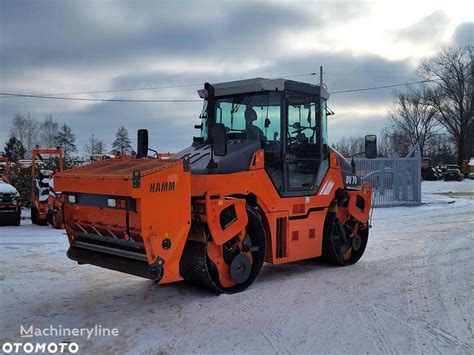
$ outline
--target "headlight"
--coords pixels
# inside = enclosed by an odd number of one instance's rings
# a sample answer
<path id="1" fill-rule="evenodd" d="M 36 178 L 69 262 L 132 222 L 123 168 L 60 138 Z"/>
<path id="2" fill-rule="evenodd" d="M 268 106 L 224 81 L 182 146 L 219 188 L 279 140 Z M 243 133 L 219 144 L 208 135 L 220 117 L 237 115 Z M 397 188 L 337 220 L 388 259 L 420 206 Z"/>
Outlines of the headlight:
<path id="1" fill-rule="evenodd" d="M 12 203 L 13 205 L 17 205 L 18 203 L 19 202 L 15 199 L 12 199 Z"/>

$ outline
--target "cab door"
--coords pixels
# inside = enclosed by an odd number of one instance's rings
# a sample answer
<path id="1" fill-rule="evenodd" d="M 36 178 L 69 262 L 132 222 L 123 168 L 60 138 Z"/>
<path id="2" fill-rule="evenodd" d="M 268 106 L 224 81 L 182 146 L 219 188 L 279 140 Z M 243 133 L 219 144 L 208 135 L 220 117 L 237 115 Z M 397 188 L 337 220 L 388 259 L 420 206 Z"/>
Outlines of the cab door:
<path id="1" fill-rule="evenodd" d="M 318 171 L 321 161 L 322 152 L 320 115 L 319 108 L 319 97 L 299 94 L 287 94 L 287 107 L 286 148 L 284 154 L 285 158 L 286 180 L 286 196 L 302 196 L 311 195 L 316 192 Z"/>
<path id="2" fill-rule="evenodd" d="M 326 118 L 320 113 L 325 111 L 324 101 L 316 96 L 297 94 L 287 94 L 287 100 L 286 141 L 285 145 L 286 193 L 290 207 L 288 221 L 288 261 L 300 260 L 320 256 L 322 251 L 322 244 L 324 221 L 326 211 L 323 206 L 319 206 L 316 195 L 319 186 L 326 173 L 328 165 L 327 160 L 323 153 L 324 137 L 325 125 L 322 121 Z"/>

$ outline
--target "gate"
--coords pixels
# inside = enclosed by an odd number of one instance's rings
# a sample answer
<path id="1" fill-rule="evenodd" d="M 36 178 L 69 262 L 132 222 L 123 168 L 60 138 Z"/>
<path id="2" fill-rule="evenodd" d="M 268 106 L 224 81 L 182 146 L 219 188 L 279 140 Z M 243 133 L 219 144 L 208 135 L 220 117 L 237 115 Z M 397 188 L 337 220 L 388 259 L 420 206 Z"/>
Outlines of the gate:
<path id="1" fill-rule="evenodd" d="M 407 205 L 421 205 L 421 154 L 418 146 L 414 146 L 405 157 L 385 158 L 377 158 L 373 159 L 359 158 L 355 159 L 357 174 L 363 182 L 367 181 L 371 184 L 374 190 L 374 207 L 387 207 Z"/>

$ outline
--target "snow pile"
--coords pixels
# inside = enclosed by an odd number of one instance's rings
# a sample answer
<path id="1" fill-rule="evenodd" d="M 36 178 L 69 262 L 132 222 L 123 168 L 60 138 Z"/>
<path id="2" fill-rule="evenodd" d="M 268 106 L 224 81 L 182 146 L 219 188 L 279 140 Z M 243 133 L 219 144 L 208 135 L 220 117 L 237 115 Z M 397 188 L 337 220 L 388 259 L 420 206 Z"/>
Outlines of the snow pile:
<path id="1" fill-rule="evenodd" d="M 0 180 L 0 193 L 17 193 L 17 190 L 11 185 Z"/>

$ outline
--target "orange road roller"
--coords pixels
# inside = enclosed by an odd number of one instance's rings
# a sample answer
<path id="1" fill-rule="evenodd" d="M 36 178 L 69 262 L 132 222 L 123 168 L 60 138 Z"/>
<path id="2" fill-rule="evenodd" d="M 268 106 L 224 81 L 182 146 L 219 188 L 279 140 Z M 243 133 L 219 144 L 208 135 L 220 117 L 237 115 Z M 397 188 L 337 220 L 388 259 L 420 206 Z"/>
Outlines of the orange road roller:
<path id="1" fill-rule="evenodd" d="M 194 126 L 200 133 L 187 148 L 171 156 L 160 155 L 148 147 L 148 131 L 143 129 L 138 131 L 137 153 L 104 160 L 55 174 L 55 183 L 62 194 L 65 226 L 70 245 L 67 256 L 80 264 L 90 264 L 150 279 L 161 284 L 187 280 L 221 293 L 234 293 L 246 289 L 256 278 L 264 262 L 278 264 L 319 257 L 338 265 L 352 265 L 360 259 L 367 245 L 372 197 L 372 187 L 357 176 L 354 165 L 329 146 L 327 135 L 327 102 L 329 95 L 324 86 L 283 79 L 257 78 L 211 85 L 207 83 L 197 92 L 204 102 L 199 125 Z M 366 136 L 365 153 L 367 159 L 377 156 L 376 136 Z"/>

